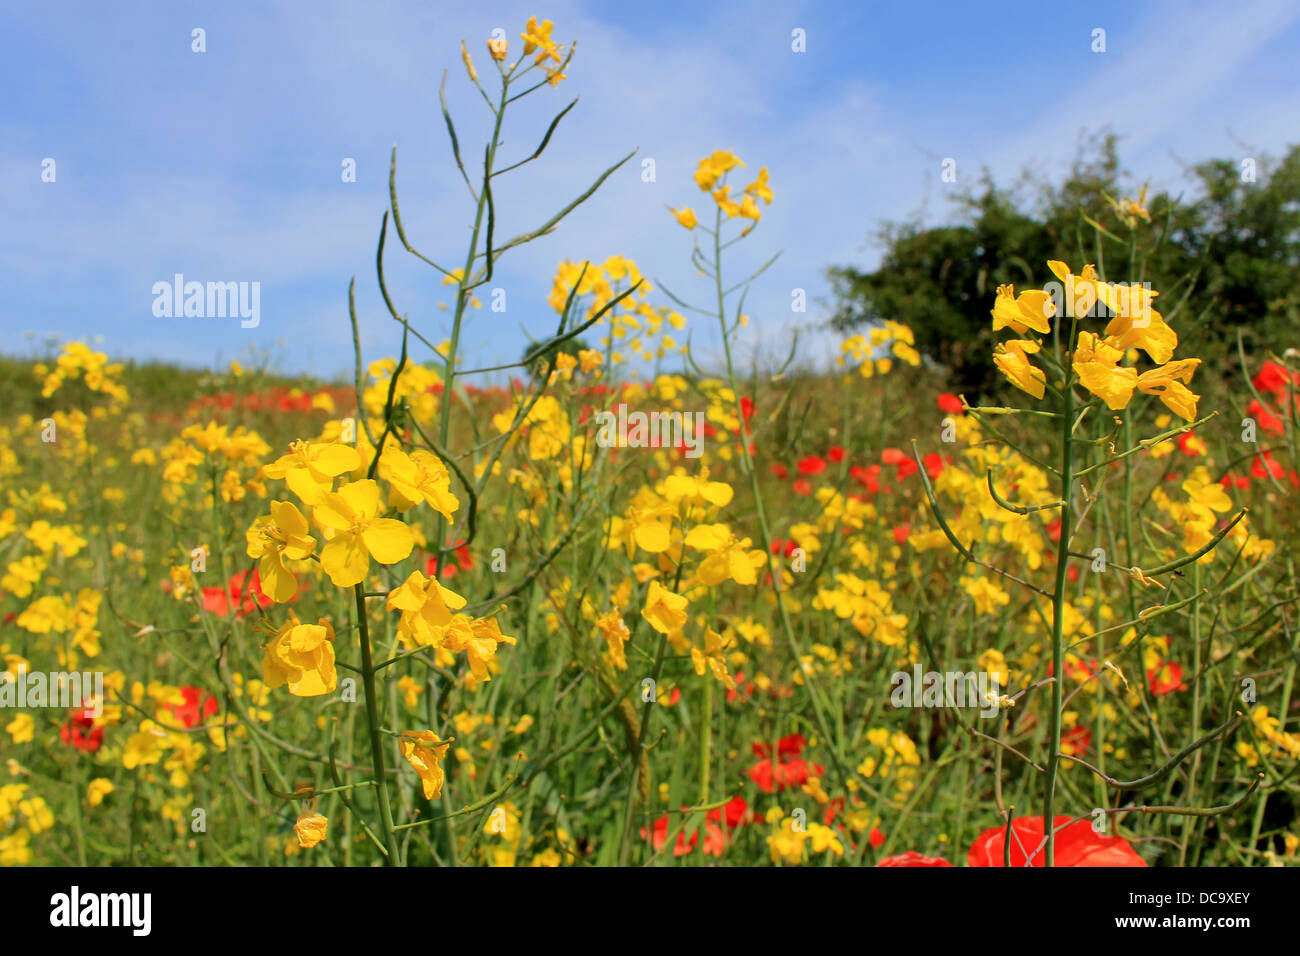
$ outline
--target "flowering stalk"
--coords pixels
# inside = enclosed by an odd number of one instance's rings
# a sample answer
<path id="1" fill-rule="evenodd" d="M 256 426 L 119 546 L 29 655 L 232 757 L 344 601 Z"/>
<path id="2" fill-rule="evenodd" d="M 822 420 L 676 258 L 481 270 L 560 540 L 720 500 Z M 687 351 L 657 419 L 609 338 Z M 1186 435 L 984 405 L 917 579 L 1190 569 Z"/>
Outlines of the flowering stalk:
<path id="1" fill-rule="evenodd" d="M 1062 432 L 1061 449 L 1059 520 L 1060 524 L 1055 581 L 1053 591 L 1052 646 L 1053 676 L 1048 735 L 1048 742 L 1043 803 L 1043 831 L 1046 836 L 1045 863 L 1047 867 L 1055 866 L 1055 793 L 1061 743 L 1061 724 L 1063 707 L 1065 642 L 1064 637 L 1064 618 L 1072 519 L 1074 422 L 1073 381 L 1069 352 L 1062 366 L 1066 369 L 1062 382 L 1060 407 Z M 1070 342 L 1074 339 L 1072 328 Z"/>

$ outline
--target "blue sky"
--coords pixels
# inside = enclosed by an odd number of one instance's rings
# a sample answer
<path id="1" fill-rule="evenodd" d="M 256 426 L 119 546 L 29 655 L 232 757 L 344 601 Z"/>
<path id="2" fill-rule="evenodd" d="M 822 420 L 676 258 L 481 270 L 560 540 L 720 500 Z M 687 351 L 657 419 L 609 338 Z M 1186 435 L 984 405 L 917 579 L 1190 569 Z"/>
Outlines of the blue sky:
<path id="1" fill-rule="evenodd" d="M 1125 167 L 1157 187 L 1179 188 L 1185 165 L 1212 156 L 1277 155 L 1300 135 L 1300 5 L 1293 1 L 938 4 L 918 2 L 513 3 L 29 4 L 6 0 L 0 5 L 0 333 L 0 352 L 31 351 L 26 332 L 101 339 L 110 355 L 210 366 L 255 349 L 270 351 L 284 370 L 347 375 L 352 359 L 345 290 L 354 274 L 367 359 L 395 352 L 397 339 L 375 283 L 372 258 L 386 196 L 388 151 L 396 142 L 402 215 L 412 242 L 437 260 L 462 258 L 472 207 L 452 162 L 436 101 L 441 71 L 448 67 L 448 96 L 467 154 L 476 155 L 487 132 L 485 108 L 464 77 L 458 50 L 463 37 L 487 76 L 486 36 L 501 26 L 521 53 L 518 35 L 530 13 L 554 20 L 557 40 L 579 40 L 568 81 L 523 100 L 506 124 L 505 156 L 525 156 L 557 110 L 579 97 L 543 158 L 498 183 L 499 235 L 512 235 L 541 222 L 617 158 L 636 148 L 639 155 L 555 233 L 502 259 L 497 278 L 509 296 L 507 313 L 475 312 L 465 333 L 466 360 L 472 367 L 515 360 L 526 342 L 521 326 L 542 337 L 555 321 L 545 302 L 556 262 L 624 254 L 679 295 L 705 297 L 708 285 L 689 266 L 690 239 L 664 210 L 665 204 L 704 206 L 690 175 L 699 156 L 731 148 L 753 168 L 768 165 L 776 197 L 758 230 L 736 250 L 735 274 L 784 251 L 751 292 L 746 347 L 782 352 L 792 327 L 824 320 L 827 265 L 876 261 L 871 238 L 881 221 L 917 213 L 936 223 L 949 215 L 941 159 L 955 158 L 960 185 L 987 166 L 1004 182 L 1024 167 L 1059 177 L 1076 153 L 1081 129 L 1116 131 Z M 261 325 L 245 330 L 235 318 L 155 318 L 151 287 L 179 272 L 191 280 L 261 282 Z M 389 282 L 399 307 L 434 342 L 447 332 L 440 278 L 389 242 Z M 807 314 L 791 315 L 791 290 L 799 286 L 812 298 Z M 825 357 L 834 341 L 824 334 L 808 338 L 809 358 Z M 694 336 L 706 358 L 717 335 L 701 327 Z M 344 157 L 357 160 L 358 182 L 339 178 Z M 641 182 L 642 157 L 656 160 L 656 182 Z M 206 30 L 206 53 L 190 52 L 194 27 Z M 42 159 L 56 160 L 57 182 L 41 182 Z M 791 30 L 805 30 L 807 52 L 791 52 Z M 1094 28 L 1106 30 L 1106 53 L 1090 51 Z"/>

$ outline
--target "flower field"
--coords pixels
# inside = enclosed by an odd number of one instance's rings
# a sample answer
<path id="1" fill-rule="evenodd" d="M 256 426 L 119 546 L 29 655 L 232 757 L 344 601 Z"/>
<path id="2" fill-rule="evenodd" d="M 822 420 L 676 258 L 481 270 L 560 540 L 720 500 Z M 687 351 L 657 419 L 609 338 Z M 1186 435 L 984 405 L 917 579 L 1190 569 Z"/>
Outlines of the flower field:
<path id="1" fill-rule="evenodd" d="M 765 281 L 763 215 L 782 195 L 763 160 L 701 142 L 694 176 L 672 184 L 674 229 L 699 281 L 671 291 L 651 279 L 657 264 L 622 257 L 558 262 L 537 341 L 517 364 L 474 369 L 462 354 L 461 330 L 483 321 L 498 259 L 546 234 L 581 204 L 600 204 L 603 176 L 535 233 L 500 233 L 496 177 L 527 177 L 529 151 L 500 145 L 516 110 L 556 111 L 546 99 L 582 62 L 536 17 L 511 37 L 462 47 L 453 72 L 495 124 L 486 144 L 465 142 L 443 98 L 444 121 L 468 193 L 467 244 L 454 264 L 426 256 L 399 201 L 403 168 L 394 149 L 374 279 L 403 342 L 397 355 L 373 354 L 352 311 L 355 378 L 328 382 L 235 363 L 207 373 L 114 361 L 86 341 L 66 341 L 41 360 L 3 359 L 7 413 L 0 426 L 0 866 L 1288 866 L 1300 863 L 1297 521 L 1300 510 L 1300 354 L 1261 328 L 1254 347 L 1204 358 L 1185 343 L 1186 298 L 1145 281 L 1160 233 L 1143 196 L 1119 199 L 1096 229 L 1128 246 L 1127 260 L 1093 261 L 1094 234 L 969 306 L 996 334 L 997 388 L 976 396 L 923 354 L 906 314 L 845 335 L 833 369 L 804 365 L 796 339 L 785 363 L 749 368 L 745 295 Z M 390 295 L 385 269 L 398 256 L 439 273 L 451 335 L 438 341 Z M 715 361 L 690 348 L 704 334 L 720 343 Z M 533 158 L 566 130 L 555 118 Z"/>

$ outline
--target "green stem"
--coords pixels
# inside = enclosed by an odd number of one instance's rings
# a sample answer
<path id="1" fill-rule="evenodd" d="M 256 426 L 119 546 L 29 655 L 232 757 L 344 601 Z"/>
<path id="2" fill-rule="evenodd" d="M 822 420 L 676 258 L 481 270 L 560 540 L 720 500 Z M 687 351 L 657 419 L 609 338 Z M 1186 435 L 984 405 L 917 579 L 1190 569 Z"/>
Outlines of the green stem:
<path id="1" fill-rule="evenodd" d="M 1052 649 L 1053 670 L 1052 697 L 1048 734 L 1050 747 L 1046 763 L 1045 788 L 1043 807 L 1043 831 L 1046 836 L 1045 866 L 1054 867 L 1055 834 L 1053 829 L 1056 783 L 1059 761 L 1064 683 L 1064 636 L 1063 632 L 1070 542 L 1072 522 L 1073 446 L 1072 436 L 1073 389 L 1067 372 L 1062 391 L 1062 438 L 1060 484 L 1061 509 L 1055 584 L 1053 592 Z"/>
<path id="2" fill-rule="evenodd" d="M 375 672 L 372 657 L 363 585 L 357 584 L 354 589 L 361 655 L 361 666 L 366 705 L 366 716 L 368 728 L 373 772 L 377 788 L 380 817 L 387 854 L 384 861 L 386 866 L 396 866 L 401 864 L 400 850 L 391 811 L 376 691 Z"/>

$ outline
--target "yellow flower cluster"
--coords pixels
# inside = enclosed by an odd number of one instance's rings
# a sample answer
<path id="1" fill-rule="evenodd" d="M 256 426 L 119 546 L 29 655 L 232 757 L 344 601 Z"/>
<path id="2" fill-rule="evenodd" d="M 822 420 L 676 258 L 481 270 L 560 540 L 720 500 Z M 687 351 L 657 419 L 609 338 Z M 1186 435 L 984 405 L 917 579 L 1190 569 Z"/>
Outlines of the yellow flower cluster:
<path id="1" fill-rule="evenodd" d="M 723 181 L 732 169 L 746 165 L 730 150 L 718 150 L 700 160 L 694 174 L 695 181 L 701 190 L 710 193 L 721 215 L 729 219 L 738 217 L 751 220 L 756 224 L 763 216 L 757 202 L 770 205 L 774 196 L 769 183 L 768 167 L 762 167 L 753 181 L 743 188 L 742 192 L 737 198 L 731 195 L 731 186 Z M 669 209 L 680 225 L 689 230 L 695 229 L 699 223 L 693 209 L 684 206 L 679 209 Z M 752 225 L 741 234 L 746 234 L 752 229 Z"/>
<path id="2" fill-rule="evenodd" d="M 412 571 L 403 584 L 389 592 L 387 603 L 388 609 L 401 611 L 397 634 L 407 647 L 432 647 L 439 651 L 438 657 L 448 659 L 455 653 L 464 651 L 475 681 L 490 681 L 498 644 L 516 644 L 515 638 L 503 634 L 495 617 L 475 618 L 470 615 L 453 613 L 466 605 L 466 599 L 434 579 L 426 578 L 420 571 Z"/>
<path id="3" fill-rule="evenodd" d="M 911 327 L 893 320 L 886 320 L 865 335 L 859 334 L 848 337 L 841 344 L 841 354 L 837 359 L 837 364 L 842 367 L 850 360 L 860 363 L 857 370 L 863 378 L 871 378 L 875 374 L 888 374 L 893 366 L 893 359 L 896 358 L 913 367 L 919 366 L 921 361 Z"/>
<path id="4" fill-rule="evenodd" d="M 124 366 L 120 363 L 109 364 L 106 355 L 93 350 L 83 342 L 67 342 L 51 370 L 41 362 L 34 366 L 34 374 L 42 383 L 42 397 L 50 398 L 67 382 L 80 379 L 89 390 L 108 396 L 114 407 L 124 405 L 128 399 L 127 390 L 116 380 L 121 374 Z"/>
<path id="5" fill-rule="evenodd" d="M 1080 329 L 1071 364 L 1080 385 L 1104 401 L 1112 411 L 1128 406 L 1135 389 L 1158 397 L 1171 411 L 1188 421 L 1195 419 L 1198 397 L 1187 388 L 1200 359 L 1171 360 L 1178 341 L 1177 335 L 1151 303 L 1158 293 L 1141 287 L 1100 281 L 1094 265 L 1086 265 L 1078 276 L 1063 262 L 1051 259 L 1047 265 L 1064 286 L 1063 301 L 1069 314 L 1079 317 L 1090 315 L 1100 304 L 1112 314 L 1102 335 Z M 1022 336 L 1031 331 L 1043 336 L 1050 333 L 1050 320 L 1056 313 L 1056 305 L 1046 290 L 1032 290 L 1016 295 L 1013 285 L 999 286 L 992 314 L 994 331 L 1006 328 Z M 993 361 L 1012 384 L 1038 399 L 1044 397 L 1047 378 L 1029 357 L 1041 351 L 1041 342 L 1030 337 L 999 342 Z M 1143 350 L 1157 367 L 1140 373 L 1133 366 L 1120 364 L 1129 349 Z"/>

